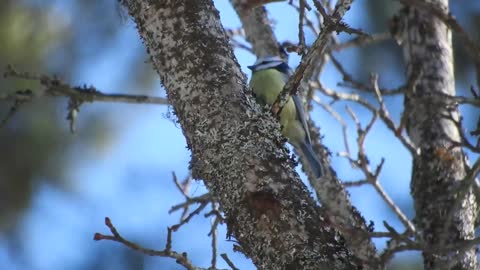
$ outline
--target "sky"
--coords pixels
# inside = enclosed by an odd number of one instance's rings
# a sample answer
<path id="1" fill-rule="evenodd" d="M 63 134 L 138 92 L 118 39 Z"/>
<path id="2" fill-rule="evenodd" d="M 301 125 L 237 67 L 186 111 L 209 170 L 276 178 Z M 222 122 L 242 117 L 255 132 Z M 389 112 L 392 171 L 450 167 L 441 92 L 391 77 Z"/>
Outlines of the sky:
<path id="1" fill-rule="evenodd" d="M 103 222 L 108 215 L 123 236 L 138 242 L 147 247 L 162 249 L 165 243 L 166 227 L 179 221 L 179 213 L 167 214 L 171 206 L 182 201 L 182 196 L 175 187 L 172 180 L 172 171 L 181 179 L 188 174 L 189 155 L 181 129 L 168 114 L 172 112 L 167 106 L 93 103 L 83 106 L 78 125 L 82 127 L 82 114 L 104 113 L 108 115 L 109 124 L 105 127 L 110 135 L 104 144 L 91 146 L 74 144 L 68 156 L 69 166 L 66 177 L 68 193 L 46 184 L 40 184 L 31 206 L 22 219 L 20 236 L 24 248 L 22 256 L 16 256 L 0 237 L 0 264 L 7 269 L 53 270 L 60 269 L 85 269 L 90 257 L 100 254 L 107 255 L 127 249 L 116 243 L 105 241 L 96 242 L 92 240 L 94 232 L 109 233 Z M 71 84 L 86 83 L 108 93 L 128 92 L 133 93 L 138 90 L 123 89 L 125 72 L 132 59 L 145 50 L 140 40 L 133 23 L 129 21 L 123 25 L 109 48 L 94 57 L 84 59 L 72 78 Z M 408 153 L 383 124 L 377 123 L 366 140 L 366 148 L 373 167 L 385 156 L 386 161 L 380 181 L 389 195 L 412 217 L 412 203 L 409 193 L 409 182 L 411 170 L 411 159 Z M 208 234 L 211 220 L 200 215 L 174 235 L 174 250 L 186 251 L 197 266 L 208 267 L 211 259 Z M 352 169 L 348 162 L 334 154 L 344 150 L 341 128 L 338 122 L 318 106 L 314 106 L 311 116 L 325 136 L 324 142 L 333 152 L 332 165 L 341 179 L 352 181 L 361 179 L 360 171 Z M 377 230 L 384 231 L 382 221 L 386 220 L 401 232 L 403 227 L 399 221 L 373 189 L 369 186 L 349 189 L 354 204 L 367 219 L 374 221 Z M 286 3 L 274 3 L 267 6 L 270 13 L 275 15 L 275 33 L 278 40 L 297 40 L 298 17 L 277 15 L 294 12 Z M 225 240 L 225 227 L 221 226 L 219 234 L 219 253 L 227 252 L 234 263 L 241 269 L 254 269 L 253 264 L 241 254 L 232 252 L 232 242 Z M 224 28 L 236 28 L 241 25 L 238 18 L 228 1 L 216 0 L 215 5 L 219 11 Z M 351 25 L 361 25 L 366 12 L 362 10 L 365 0 L 356 2 L 344 20 Z M 158 269 L 160 264 L 169 269 L 180 269 L 172 259 L 145 256 L 145 269 Z M 341 77 L 330 64 L 320 78 L 325 85 L 336 88 Z M 255 61 L 255 57 L 244 50 L 236 50 L 235 54 L 244 72 L 250 76 L 247 66 Z M 348 120 L 350 146 L 355 154 L 355 129 L 345 111 L 345 104 L 337 104 L 333 106 Z M 74 12 L 70 1 L 47 1 L 58 10 L 67 14 Z M 385 73 L 382 78 L 390 88 L 402 85 L 402 79 L 394 74 Z M 157 96 L 166 94 L 157 80 L 149 89 L 137 89 Z M 192 186 L 192 196 L 203 194 L 206 190 L 203 184 L 197 181 Z M 113 259 L 104 269 L 123 269 L 113 256 L 105 256 L 104 260 Z M 347 51 L 339 55 L 341 61 L 354 61 L 357 57 L 354 52 Z M 357 106 L 349 104 L 366 122 L 368 114 Z M 299 63 L 299 57 L 292 54 L 289 63 L 293 68 Z M 417 253 L 404 253 L 397 258 L 419 258 Z M 222 259 L 218 258 L 218 268 L 228 268 Z M 402 104 L 402 98 L 393 98 L 388 102 Z M 380 249 L 384 246 L 384 241 L 380 239 L 375 242 Z M 307 33 L 307 42 L 312 42 L 314 37 Z M 398 106 L 392 106 L 392 112 L 398 112 Z M 64 136 L 70 136 L 66 124 Z M 59 112 L 60 122 L 64 117 L 64 112 Z M 398 115 L 394 115 L 398 124 Z M 298 172 L 305 178 L 298 167 Z"/>

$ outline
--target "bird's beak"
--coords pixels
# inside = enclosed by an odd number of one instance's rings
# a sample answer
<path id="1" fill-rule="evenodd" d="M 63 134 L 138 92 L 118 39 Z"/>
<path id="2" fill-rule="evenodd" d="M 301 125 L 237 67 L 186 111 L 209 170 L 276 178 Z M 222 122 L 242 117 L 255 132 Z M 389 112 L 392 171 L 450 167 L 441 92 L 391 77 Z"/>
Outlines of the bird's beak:
<path id="1" fill-rule="evenodd" d="M 256 67 L 253 65 L 249 66 L 246 67 L 253 71 L 253 69 Z"/>

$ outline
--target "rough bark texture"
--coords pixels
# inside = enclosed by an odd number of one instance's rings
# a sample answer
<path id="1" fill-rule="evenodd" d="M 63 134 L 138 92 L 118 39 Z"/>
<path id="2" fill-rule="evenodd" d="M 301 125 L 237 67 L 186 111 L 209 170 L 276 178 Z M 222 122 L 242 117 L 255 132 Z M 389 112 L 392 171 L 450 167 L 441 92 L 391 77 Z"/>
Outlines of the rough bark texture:
<path id="1" fill-rule="evenodd" d="M 266 9 L 262 6 L 251 8 L 245 5 L 243 0 L 232 0 L 230 1 L 237 13 L 242 23 L 242 26 L 245 32 L 247 41 L 252 45 L 252 49 L 255 53 L 257 57 L 278 55 L 280 51 L 279 46 L 269 22 L 267 15 Z"/>
<path id="2" fill-rule="evenodd" d="M 412 7 L 406 7 L 399 18 L 397 35 L 402 43 L 404 55 L 407 65 L 407 76 L 411 87 L 405 98 L 405 115 L 407 132 L 419 151 L 414 157 L 411 187 L 416 213 L 415 221 L 419 238 L 426 243 L 427 247 L 423 254 L 425 269 L 478 269 L 477 260 L 474 247 L 464 252 L 435 252 L 447 245 L 474 237 L 474 223 L 477 207 L 472 190 L 460 195 L 458 188 L 466 176 L 463 150 L 455 143 L 460 141 L 459 131 L 455 122 L 459 119 L 458 109 L 440 94 L 455 95 L 451 35 L 450 30 L 437 18 L 426 11 L 422 11 Z M 433 0 L 434 3 L 448 10 L 448 0 Z"/>
<path id="3" fill-rule="evenodd" d="M 191 166 L 195 177 L 203 179 L 211 193 L 217 197 L 226 216 L 229 231 L 238 241 L 245 254 L 250 257 L 259 269 L 357 269 L 354 260 L 343 244 L 342 238 L 321 219 L 323 215 L 294 171 L 294 164 L 289 158 L 280 135 L 278 122 L 270 116 L 263 114 L 252 98 L 246 92 L 245 78 L 235 60 L 232 50 L 228 45 L 227 37 L 219 22 L 219 16 L 211 0 L 169 1 L 150 1 L 132 0 L 123 2 L 136 22 L 140 34 L 165 87 L 170 101 L 175 110 L 193 157 Z"/>
<path id="4" fill-rule="evenodd" d="M 357 257 L 364 261 L 364 265 L 373 268 L 378 265 L 378 259 L 375 247 L 368 236 L 369 230 L 364 219 L 359 212 L 352 204 L 347 192 L 330 165 L 329 154 L 325 147 L 321 143 L 319 130 L 312 121 L 308 121 L 314 148 L 319 155 L 325 168 L 324 174 L 320 179 L 316 179 L 310 171 L 304 167 L 304 171 L 308 173 L 309 181 L 322 205 L 325 210 L 326 216 L 331 224 L 337 229 L 341 231 L 346 240 L 347 245 Z M 279 53 L 278 43 L 275 37 L 269 22 L 265 8 L 259 7 L 252 9 L 244 5 L 244 0 L 230 0 L 241 21 L 248 41 L 252 44 L 252 51 L 259 57 L 266 55 L 275 55 Z M 324 57 L 326 45 L 334 31 L 336 25 L 331 25 L 327 27 L 323 27 L 322 31 L 316 42 L 324 45 L 314 47 L 313 50 L 318 51 L 312 64 L 306 69 L 314 69 L 321 64 L 319 60 Z M 348 0 L 338 1 L 332 18 L 340 22 L 352 3 L 353 2 Z M 304 72 L 305 82 L 310 79 L 311 72 Z M 304 160 L 304 157 L 300 156 L 300 161 Z M 299 95 L 305 94 L 299 91 Z"/>

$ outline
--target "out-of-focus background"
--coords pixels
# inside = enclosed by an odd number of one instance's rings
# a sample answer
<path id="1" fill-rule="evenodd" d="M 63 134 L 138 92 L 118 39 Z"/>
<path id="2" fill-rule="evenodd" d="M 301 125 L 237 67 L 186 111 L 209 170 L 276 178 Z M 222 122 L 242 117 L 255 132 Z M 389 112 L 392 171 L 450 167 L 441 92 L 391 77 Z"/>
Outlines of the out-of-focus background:
<path id="1" fill-rule="evenodd" d="M 181 129 L 176 123 L 168 106 L 97 103 L 82 105 L 77 122 L 77 133 L 70 134 L 66 115 L 67 100 L 60 98 L 43 98 L 23 106 L 0 131 L 0 268 L 41 270 L 72 269 L 146 269 L 183 269 L 172 259 L 146 256 L 109 241 L 94 242 L 92 237 L 95 232 L 109 233 L 104 224 L 104 217 L 109 216 L 124 237 L 151 248 L 163 249 L 166 238 L 166 227 L 177 223 L 180 213 L 168 214 L 170 207 L 184 199 L 172 181 L 172 170 L 181 178 L 188 174 L 189 155 Z M 0 5 L 0 68 L 10 64 L 18 70 L 42 74 L 56 75 L 72 85 L 92 85 L 105 93 L 123 93 L 165 96 L 159 80 L 152 68 L 134 25 L 116 1 L 110 0 L 1 0 Z M 407 152 L 385 127 L 378 123 L 367 139 L 366 146 L 372 164 L 377 164 L 383 156 L 387 160 L 380 180 L 388 193 L 409 217 L 413 218 L 412 201 L 409 195 L 411 160 Z M 369 72 L 379 72 L 381 87 L 396 88 L 404 83 L 403 67 L 400 50 L 392 40 L 360 49 L 349 49 L 335 55 L 358 80 L 367 81 Z M 200 215 L 173 235 L 174 250 L 187 252 L 197 266 L 208 267 L 211 260 L 210 241 L 208 235 L 211 220 Z M 389 18 L 399 9 L 398 1 L 357 0 L 344 20 L 349 24 L 370 33 L 386 32 Z M 350 188 L 353 201 L 367 219 L 374 221 L 377 230 L 384 230 L 382 221 L 386 220 L 401 231 L 402 225 L 371 187 Z M 286 3 L 275 3 L 268 6 L 278 40 L 297 42 L 298 16 L 293 8 Z M 312 117 L 325 135 L 324 142 L 334 154 L 344 150 L 341 128 L 337 121 L 318 106 L 314 106 Z M 472 37 L 478 40 L 480 29 L 480 1 L 452 1 L 451 10 Z M 473 66 L 460 42 L 455 42 L 455 67 L 458 93 L 468 95 L 469 86 L 476 84 Z M 241 254 L 232 251 L 232 243 L 225 239 L 226 230 L 222 225 L 219 234 L 219 253 L 226 252 L 239 269 L 255 269 L 252 263 Z M 22 89 L 39 89 L 38 83 L 19 79 L 0 78 L 0 95 Z M 407 252 L 395 257 L 390 269 L 421 269 L 420 256 L 414 252 Z M 241 24 L 228 1 L 215 1 L 225 28 L 238 28 Z M 343 180 L 360 180 L 361 174 L 351 168 L 345 159 L 333 155 L 333 167 Z M 342 78 L 329 64 L 320 80 L 328 86 L 345 91 L 351 90 L 337 87 Z M 352 148 L 355 152 L 355 129 L 345 111 L 345 102 L 332 105 L 347 120 Z M 474 129 L 478 115 L 472 108 L 461 108 L 466 130 Z M 402 107 L 402 97 L 389 97 L 386 102 L 397 123 Z M 245 73 L 255 57 L 244 50 L 236 49 L 236 55 Z M 194 182 L 191 188 L 192 195 L 202 195 L 206 190 L 201 182 Z M 367 121 L 369 114 L 357 106 L 351 106 L 363 122 Z M 11 104 L 0 101 L 0 117 L 6 116 Z M 289 63 L 295 67 L 300 58 L 292 53 Z M 316 38 L 306 29 L 307 44 Z M 380 238 L 376 243 L 380 249 L 386 244 Z M 218 267 L 228 268 L 220 257 Z M 349 40 L 349 36 L 342 34 L 340 40 Z"/>

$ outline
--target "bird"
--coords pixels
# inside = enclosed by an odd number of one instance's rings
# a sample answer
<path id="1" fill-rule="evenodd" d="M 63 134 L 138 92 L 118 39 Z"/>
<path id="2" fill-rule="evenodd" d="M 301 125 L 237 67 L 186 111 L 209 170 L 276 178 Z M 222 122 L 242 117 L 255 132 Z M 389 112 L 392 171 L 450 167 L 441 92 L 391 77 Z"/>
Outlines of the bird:
<path id="1" fill-rule="evenodd" d="M 282 135 L 286 137 L 291 144 L 304 156 L 315 178 L 322 177 L 322 167 L 312 147 L 311 138 L 309 133 L 304 110 L 303 105 L 300 99 L 297 95 L 292 95 L 288 100 L 280 112 L 279 117 Z M 277 99 L 289 78 L 293 72 L 285 61 L 280 56 L 267 56 L 258 58 L 254 64 L 248 67 L 252 72 L 251 80 L 249 84 L 255 97 L 257 103 L 262 106 L 269 105 L 271 106 Z"/>

